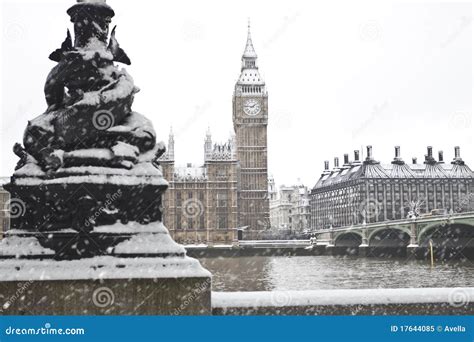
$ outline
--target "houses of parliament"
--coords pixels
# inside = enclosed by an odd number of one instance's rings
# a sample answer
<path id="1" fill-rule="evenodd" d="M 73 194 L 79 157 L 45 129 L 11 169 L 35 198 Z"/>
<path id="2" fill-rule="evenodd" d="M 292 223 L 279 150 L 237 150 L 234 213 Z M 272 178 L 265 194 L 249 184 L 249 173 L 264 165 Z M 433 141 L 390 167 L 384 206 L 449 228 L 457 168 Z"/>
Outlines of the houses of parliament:
<path id="1" fill-rule="evenodd" d="M 170 132 L 166 154 L 161 157 L 160 162 L 165 179 L 169 182 L 169 187 L 163 198 L 164 215 L 163 220 L 176 242 L 183 243 L 227 244 L 238 239 L 258 239 L 264 229 L 268 226 L 269 218 L 267 150 L 268 96 L 265 83 L 259 72 L 256 53 L 253 45 L 249 25 L 247 39 L 243 55 L 240 76 L 235 85 L 232 104 L 234 134 L 224 143 L 213 143 L 210 130 L 207 131 L 204 141 L 204 164 L 196 168 L 189 164 L 184 167 L 175 166 L 174 135 Z"/>

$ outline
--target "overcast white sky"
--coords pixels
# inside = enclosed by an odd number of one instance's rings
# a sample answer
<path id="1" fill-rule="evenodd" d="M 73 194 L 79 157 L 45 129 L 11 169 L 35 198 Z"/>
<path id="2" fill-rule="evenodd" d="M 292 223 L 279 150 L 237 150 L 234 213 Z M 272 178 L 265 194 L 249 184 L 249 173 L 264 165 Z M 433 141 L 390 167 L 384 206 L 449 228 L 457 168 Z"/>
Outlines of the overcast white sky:
<path id="1" fill-rule="evenodd" d="M 348 153 L 364 145 L 373 144 L 375 158 L 388 162 L 393 158 L 393 145 L 401 145 L 402 156 L 408 161 L 413 155 L 422 160 L 427 145 L 433 145 L 435 150 L 444 150 L 446 160 L 453 158 L 453 146 L 460 145 L 463 158 L 474 168 L 472 97 L 472 11 L 470 3 L 445 4 L 343 1 L 259 0 L 224 1 L 220 0 L 137 1 L 109 0 L 116 13 L 112 25 L 117 24 L 117 39 L 132 60 L 128 70 L 141 90 L 135 99 L 134 109 L 152 119 L 159 139 L 167 141 L 169 129 L 173 126 L 176 144 L 175 153 L 178 164 L 203 163 L 203 142 L 206 129 L 209 125 L 216 141 L 227 140 L 232 129 L 232 91 L 240 71 L 240 61 L 247 34 L 247 18 L 251 17 L 253 41 L 259 60 L 260 70 L 267 83 L 269 94 L 269 170 L 279 185 L 302 182 L 312 187 L 322 171 L 323 161 Z M 2 0 L 2 24 L 1 155 L 0 176 L 10 176 L 17 160 L 11 151 L 12 144 L 21 140 L 27 120 L 41 114 L 46 108 L 43 92 L 45 78 L 54 64 L 47 56 L 63 42 L 67 28 L 72 29 L 67 10 L 75 1 Z"/>

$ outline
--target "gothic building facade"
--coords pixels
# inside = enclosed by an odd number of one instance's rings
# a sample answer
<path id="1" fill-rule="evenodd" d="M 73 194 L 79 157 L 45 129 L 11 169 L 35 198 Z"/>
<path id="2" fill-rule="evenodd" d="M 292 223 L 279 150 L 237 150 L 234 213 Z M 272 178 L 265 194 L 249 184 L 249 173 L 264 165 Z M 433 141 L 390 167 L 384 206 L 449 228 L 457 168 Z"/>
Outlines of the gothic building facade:
<path id="1" fill-rule="evenodd" d="M 411 164 L 404 162 L 400 155 L 400 146 L 395 147 L 395 156 L 391 164 L 382 164 L 374 159 L 372 155 L 372 146 L 367 146 L 367 158 L 363 161 L 359 161 L 359 151 L 355 151 L 353 161 L 349 160 L 348 154 L 344 155 L 344 162 L 340 167 L 338 157 L 334 161 L 334 168 L 329 170 L 329 161 L 325 161 L 324 171 L 311 192 L 311 229 L 323 229 L 331 227 L 338 227 L 406 218 L 412 215 L 425 215 L 473 210 L 472 205 L 474 189 L 474 174 L 461 157 L 459 147 L 455 147 L 454 159 L 449 163 L 445 163 L 443 152 L 439 152 L 438 161 L 433 156 L 433 148 L 429 146 L 423 163 L 419 164 L 414 157 Z"/>
<path id="2" fill-rule="evenodd" d="M 238 164 L 236 157 L 235 141 L 233 137 L 225 144 L 213 144 L 210 131 L 208 131 L 204 143 L 204 165 L 196 167 L 189 164 L 184 167 L 175 167 L 174 152 L 174 137 L 172 132 L 170 133 L 167 151 L 160 161 L 164 176 L 170 184 L 163 197 L 164 214 L 163 221 L 173 237 L 178 243 L 193 244 L 232 243 L 237 237 L 236 228 L 238 224 L 237 220 L 238 214 L 237 208 Z"/>
<path id="3" fill-rule="evenodd" d="M 268 228 L 269 219 L 267 148 L 268 96 L 264 80 L 259 73 L 256 54 L 253 45 L 249 28 L 246 45 L 242 58 L 241 73 L 234 89 L 233 98 L 233 124 L 235 133 L 226 144 L 213 144 L 210 132 L 207 132 L 204 144 L 204 165 L 197 167 L 179 167 L 175 166 L 174 136 L 171 132 L 166 153 L 160 160 L 164 175 L 170 185 L 163 198 L 164 214 L 164 223 L 176 241 L 183 243 L 230 243 L 239 238 L 254 239 L 260 237 L 260 232 Z"/>

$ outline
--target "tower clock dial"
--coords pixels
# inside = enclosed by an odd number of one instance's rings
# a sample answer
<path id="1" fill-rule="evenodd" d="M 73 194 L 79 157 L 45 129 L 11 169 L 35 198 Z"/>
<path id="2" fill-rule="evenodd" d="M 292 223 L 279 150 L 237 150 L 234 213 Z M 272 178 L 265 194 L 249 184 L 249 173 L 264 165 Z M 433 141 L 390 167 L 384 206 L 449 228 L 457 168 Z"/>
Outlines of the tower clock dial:
<path id="1" fill-rule="evenodd" d="M 255 99 L 247 99 L 244 103 L 244 108 L 243 106 L 244 111 L 247 115 L 254 116 L 260 113 L 261 110 L 261 106 L 259 101 Z"/>

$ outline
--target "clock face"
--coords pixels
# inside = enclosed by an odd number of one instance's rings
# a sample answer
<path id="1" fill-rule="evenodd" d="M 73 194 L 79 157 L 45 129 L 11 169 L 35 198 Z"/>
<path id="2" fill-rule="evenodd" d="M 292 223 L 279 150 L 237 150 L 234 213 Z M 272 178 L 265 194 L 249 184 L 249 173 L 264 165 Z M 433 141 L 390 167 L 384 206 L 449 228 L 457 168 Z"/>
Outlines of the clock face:
<path id="1" fill-rule="evenodd" d="M 258 100 L 252 99 L 247 99 L 244 104 L 244 108 L 243 108 L 245 113 L 251 116 L 254 116 L 260 113 L 261 109 L 261 106 Z"/>

